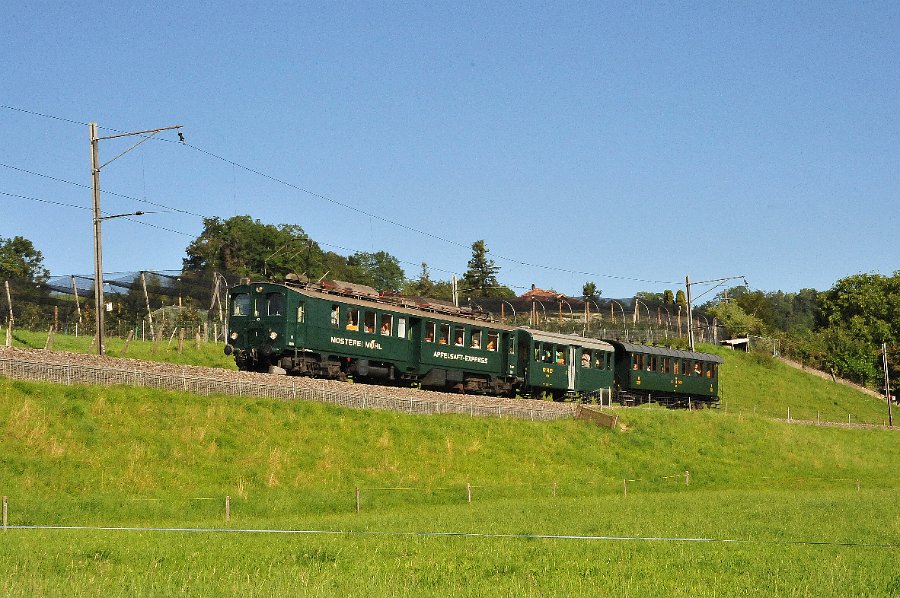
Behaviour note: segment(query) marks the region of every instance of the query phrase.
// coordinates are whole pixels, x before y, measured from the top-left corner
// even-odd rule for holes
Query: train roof
[[[635,344],[614,340],[607,341],[615,346],[620,348],[627,352],[634,353],[641,353],[655,355],[660,355],[686,359],[690,359],[718,363],[723,363],[724,359],[716,355],[700,352],[684,351],[675,349],[653,346]]]
[[[297,293],[311,298],[340,303],[349,304],[418,317],[428,317],[445,322],[456,323],[507,331],[514,331],[518,328],[502,323],[474,317],[468,317],[464,314],[457,315],[446,312],[447,306],[435,303],[435,308],[422,307],[400,297],[389,296],[385,299],[368,294],[356,295],[347,292],[348,288],[344,288],[339,292],[330,292],[299,285],[270,282],[251,282],[241,286],[267,285],[283,287]],[[357,285],[366,289],[370,288],[363,285]]]
[[[521,329],[527,331],[535,340],[543,342],[551,342],[559,344],[571,344],[590,349],[599,349],[611,352],[615,349],[611,344],[598,339],[582,337],[575,335],[556,333],[537,330],[526,327],[521,327]]]

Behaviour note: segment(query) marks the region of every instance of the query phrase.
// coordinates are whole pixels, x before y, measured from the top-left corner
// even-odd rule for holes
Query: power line
[[[245,171],[346,209],[414,233],[465,249],[470,248],[466,244],[423,230],[419,229],[377,214],[366,211],[317,192],[299,186],[282,179],[191,144],[181,143],[196,151]],[[655,284],[665,284],[680,285],[680,282],[666,281],[588,272],[543,264],[532,263],[494,253],[494,258],[527,267],[559,272],[574,275]],[[76,124],[88,124],[81,122],[3,105],[2,107],[48,118],[52,118]],[[175,141],[161,138],[153,138],[157,140],[172,143],[180,143]],[[124,132],[117,129],[102,127],[106,130],[117,132]]]
[[[186,210],[147,200],[119,193],[103,190],[104,194],[110,195],[142,203],[193,216],[201,218],[207,218],[204,215]],[[91,189],[90,186],[50,175],[18,167],[3,163],[0,163],[0,167],[36,176],[86,189]]]
[[[9,193],[0,191],[0,195],[4,195],[10,197],[28,200],[38,202],[61,206],[86,210],[89,210],[90,208],[73,204],[69,204],[61,202],[39,198]]]
[[[7,105],[0,105],[0,108],[11,110],[45,118],[63,121],[65,122],[87,126],[90,124],[62,117],[41,113]]]
[[[0,195],[32,201],[60,206],[85,210],[91,210],[88,207],[39,198],[15,194],[0,191]],[[130,221],[140,225],[158,229],[189,237],[193,237],[194,235],[173,229],[125,216],[122,216],[122,219]],[[101,212],[107,215],[108,212]]]

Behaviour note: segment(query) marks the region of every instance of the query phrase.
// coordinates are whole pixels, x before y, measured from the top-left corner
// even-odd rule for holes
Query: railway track
[[[369,407],[413,413],[457,413],[482,416],[513,417],[524,419],[545,420],[574,417],[575,404],[473,395],[451,394],[410,388],[361,384],[320,379],[281,376],[249,372],[75,353],[0,347],[0,375],[18,379],[41,380],[49,382],[144,386],[209,394],[215,393],[278,398],[289,400],[310,400],[328,402],[350,407]]]

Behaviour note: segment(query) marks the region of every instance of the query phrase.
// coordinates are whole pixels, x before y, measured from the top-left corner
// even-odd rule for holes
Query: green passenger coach
[[[509,326],[452,305],[434,300],[380,294],[370,287],[337,281],[304,282],[297,279],[284,284],[246,281],[230,290],[227,354],[232,355],[241,370],[397,385],[413,385],[432,389],[523,397],[578,398],[608,402],[614,393],[620,402],[627,402],[637,395],[673,406],[685,404],[714,404],[718,399],[718,365],[723,360],[714,355],[594,339]]]
[[[724,361],[721,357],[705,353],[684,351],[662,347],[641,345],[616,341],[610,341],[616,348],[615,369],[615,383],[618,391],[635,397],[639,396],[674,406],[685,406],[693,402],[699,406],[718,402],[718,366]]]

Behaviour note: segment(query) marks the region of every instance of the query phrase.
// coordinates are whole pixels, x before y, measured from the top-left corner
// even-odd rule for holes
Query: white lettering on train
[[[488,364],[488,358],[486,357],[472,356],[459,353],[450,353],[443,351],[434,351],[433,357],[441,359],[452,360],[461,360],[465,362],[473,362],[481,364]]]

